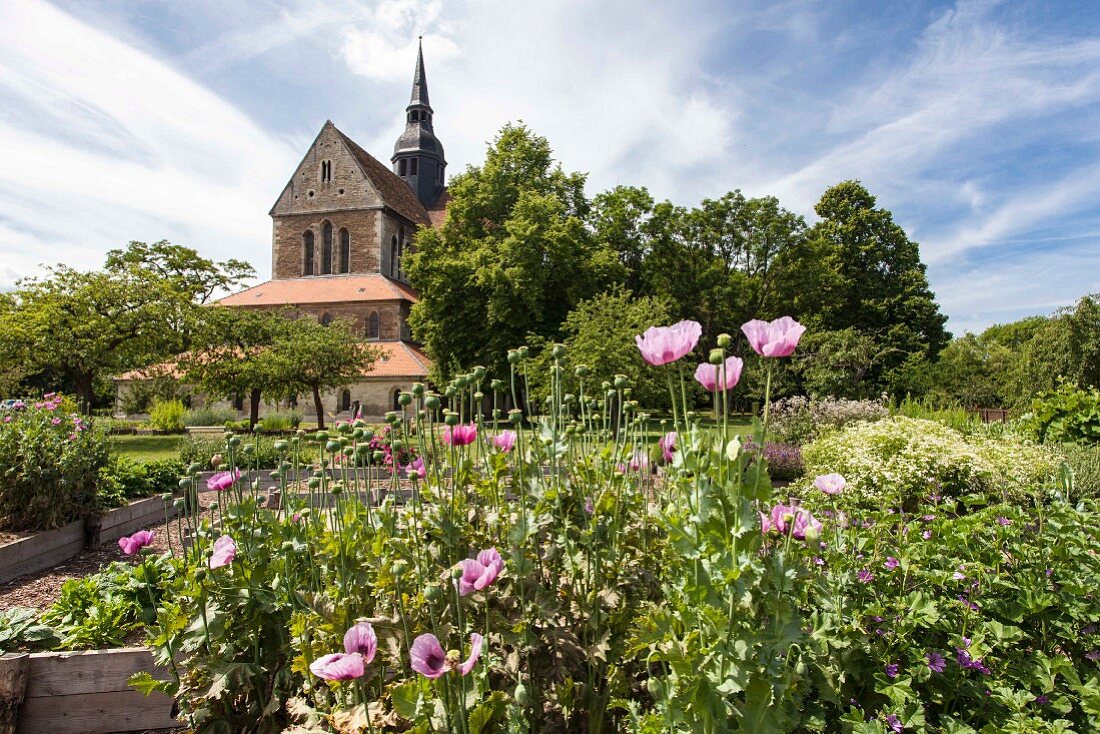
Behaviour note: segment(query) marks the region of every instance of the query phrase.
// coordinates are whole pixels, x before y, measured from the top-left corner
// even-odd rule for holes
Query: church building
[[[435,134],[423,56],[419,48],[404,131],[395,143],[389,168],[327,120],[269,212],[272,220],[272,279],[219,300],[220,305],[237,308],[287,311],[293,317],[315,318],[323,324],[338,318],[352,322],[357,333],[380,349],[383,356],[366,370],[360,380],[324,397],[325,412],[340,416],[358,402],[362,416],[374,419],[397,407],[397,395],[416,381],[426,381],[431,361],[413,340],[407,321],[418,294],[407,282],[404,264],[417,228],[441,225],[447,203],[444,149]],[[302,400],[297,407],[306,419],[313,417],[313,400]],[[131,373],[119,379],[120,391],[127,380],[141,379],[140,373]]]

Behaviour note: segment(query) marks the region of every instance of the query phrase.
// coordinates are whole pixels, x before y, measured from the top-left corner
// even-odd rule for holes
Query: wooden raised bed
[[[162,678],[168,673],[154,664],[151,651],[143,646],[107,650],[21,654],[9,654],[0,658],[0,681],[6,690],[0,690],[0,722],[14,724],[14,729],[0,730],[20,733],[85,734],[137,731],[178,727],[180,723],[173,715],[174,702],[169,696],[156,692],[148,697],[130,687],[127,682],[133,673],[145,671]]]
[[[79,554],[86,546],[94,548],[100,544],[114,540],[161,521],[165,518],[164,500],[156,496],[133,502],[126,506],[113,509],[94,519],[76,521],[56,530],[45,531],[0,546],[0,584],[19,576],[44,570],[59,564]],[[169,506],[168,511],[171,516],[175,513],[175,507]]]

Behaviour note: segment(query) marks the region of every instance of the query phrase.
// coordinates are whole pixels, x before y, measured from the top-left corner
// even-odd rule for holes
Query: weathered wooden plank
[[[40,541],[35,545],[22,549],[12,549],[11,556],[0,552],[0,583],[28,573],[33,573],[50,568],[80,553],[84,546],[84,531],[83,522],[74,523],[78,532],[77,539],[65,541],[65,537],[70,534],[71,525],[61,529],[66,531],[65,535],[55,536],[47,541],[38,536],[26,540]],[[28,555],[28,551],[40,551],[34,555]],[[22,557],[18,560],[12,560],[13,557]]]
[[[141,693],[132,690],[25,699],[20,711],[16,734],[104,734],[110,732],[143,731],[150,729],[165,729],[179,726],[180,722],[172,717],[173,700],[165,694],[155,692],[147,698]]]
[[[103,531],[120,524],[126,523],[137,517],[142,517],[154,511],[163,512],[163,501],[158,495],[134,501],[125,506],[111,509],[104,513],[100,519],[100,526]]]
[[[84,542],[84,521],[79,520],[54,530],[46,531],[21,539],[0,546],[0,568],[14,564],[52,550],[57,547],[76,541]]]
[[[114,516],[112,511],[104,515],[101,521],[99,536],[99,540],[101,544],[109,542],[163,521],[165,517],[164,501],[159,497],[150,497],[118,510],[127,510],[126,514],[120,513]],[[170,502],[167,511],[169,517],[174,517],[177,509]]]
[[[123,691],[131,690],[127,682],[130,676],[136,672],[148,672],[159,678],[167,678],[168,672],[155,665],[151,651],[143,646],[102,650],[41,653],[31,654],[30,671],[26,688],[26,698],[34,698]]]
[[[30,666],[29,656],[25,653],[4,654],[0,659],[0,734],[14,734],[19,713],[24,697]]]

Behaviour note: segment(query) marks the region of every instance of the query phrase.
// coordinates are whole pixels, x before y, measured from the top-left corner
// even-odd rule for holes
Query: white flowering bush
[[[838,429],[856,422],[873,422],[887,417],[889,413],[885,400],[855,400],[832,398],[811,398],[803,396],[794,396],[777,401],[772,408],[772,431],[783,440],[790,442],[803,442],[811,439],[830,429]]]
[[[973,494],[1009,499],[1032,495],[1035,489],[1055,472],[1057,463],[1049,452],[1034,444],[997,438],[970,437],[934,421],[897,416],[872,423],[854,423],[839,431],[827,433],[803,447],[806,482],[819,474],[840,473],[848,480],[849,496],[858,504],[911,508],[923,498],[932,495],[958,496]]]

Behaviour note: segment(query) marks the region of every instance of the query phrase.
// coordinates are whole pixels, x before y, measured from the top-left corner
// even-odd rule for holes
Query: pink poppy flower
[[[516,431],[505,430],[492,438],[492,444],[497,448],[506,453],[511,451],[515,444],[517,437]]]
[[[648,468],[649,464],[648,456],[644,452],[636,451],[627,463],[619,463],[616,468],[620,473],[635,472],[644,470]]]
[[[449,671],[457,669],[463,676],[468,674],[476,664],[480,656],[484,638],[478,633],[471,633],[471,654],[465,661],[459,664],[457,652],[452,655],[447,654],[434,634],[426,633],[416,638],[410,648],[411,668],[429,679],[437,679]]]
[[[746,323],[742,326],[742,330],[754,351],[758,354],[765,357],[787,357],[793,352],[806,328],[789,316],[785,316],[770,322],[759,320],[753,320]]]
[[[311,672],[315,675],[326,680],[342,681],[356,679],[364,675],[365,669],[363,656],[358,652],[349,654],[341,653],[334,653],[323,656],[312,662],[309,667]]]
[[[463,446],[472,443],[476,438],[477,428],[474,423],[452,426],[448,426],[444,432],[442,439],[445,444],[455,446]]]
[[[457,584],[460,596],[465,596],[476,591],[482,590],[495,581],[504,568],[504,562],[498,551],[494,547],[479,552],[476,559],[465,559],[460,562],[463,571],[462,576],[457,579]]]
[[[140,530],[128,537],[122,537],[117,541],[123,553],[128,556],[134,555],[142,548],[151,545],[154,540],[154,534],[148,530]]]
[[[214,543],[212,556],[209,560],[209,567],[212,569],[219,568],[231,564],[235,558],[237,551],[237,547],[235,541],[229,535],[222,535]]]
[[[738,384],[743,369],[743,361],[734,355],[725,360],[724,365],[714,365],[707,363],[698,364],[694,377],[705,389],[711,392],[730,389]]]
[[[835,473],[817,476],[814,481],[814,486],[825,494],[832,495],[836,495],[845,489],[846,485],[846,480],[842,475]]]
[[[425,479],[426,475],[426,470],[422,456],[417,458],[407,466],[406,471],[408,476],[411,478]]]
[[[673,325],[665,327],[651,327],[645,331],[643,335],[636,335],[636,343],[645,361],[651,365],[658,366],[673,362],[683,357],[694,349],[702,333],[701,324],[691,320],[683,320]]]
[[[377,651],[377,637],[370,622],[361,620],[347,630],[343,639],[344,649],[347,654],[360,654],[365,664],[369,664],[373,659]]]
[[[677,432],[668,432],[659,439],[658,444],[662,452],[663,459],[667,463],[672,463],[676,448]]]
[[[241,477],[241,471],[238,469],[233,472],[226,471],[213,474],[207,481],[207,486],[209,490],[216,491],[223,491],[228,489],[234,485]]]
[[[55,425],[60,425],[62,421],[60,417],[56,417],[51,419],[51,424],[57,426]]]
[[[799,508],[796,511],[793,526],[791,531],[794,538],[800,540],[819,537],[823,529],[822,523],[815,518],[809,510]]]

